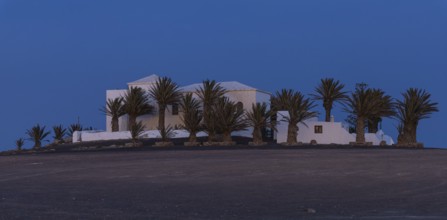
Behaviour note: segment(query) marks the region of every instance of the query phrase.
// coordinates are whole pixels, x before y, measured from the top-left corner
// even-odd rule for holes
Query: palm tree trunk
[[[409,125],[405,124],[401,133],[399,134],[398,139],[398,144],[405,145],[411,142],[410,137],[410,131],[409,127],[410,127]]]
[[[223,141],[226,142],[232,142],[231,132],[224,132],[223,135]]]
[[[297,144],[297,134],[298,128],[296,124],[292,123],[289,122],[288,128],[287,143],[293,145],[293,144]]]
[[[159,105],[159,116],[158,129],[160,129],[160,130],[165,128],[165,114],[166,106],[164,105]]]
[[[255,127],[252,134],[253,134],[253,142],[255,143],[259,143],[263,142],[262,137],[262,135],[261,128],[257,127]]]
[[[40,149],[41,147],[41,141],[37,140],[36,139],[34,147],[32,148],[36,149]]]
[[[215,140],[215,136],[214,132],[209,132],[208,135],[208,142],[213,142]]]
[[[118,117],[112,117],[112,121],[111,124],[112,128],[112,132],[116,132],[119,131],[119,122]]]
[[[365,142],[365,138],[364,123],[364,119],[363,117],[359,117],[357,118],[356,133],[356,143],[360,144],[364,144]]]
[[[409,129],[409,139],[411,143],[417,143],[417,126],[416,124],[412,124],[412,125]]]
[[[136,124],[136,116],[132,115],[129,115],[128,122],[128,130],[130,131],[132,127]]]
[[[331,118],[331,108],[326,108],[325,111],[326,111],[325,120],[326,122],[330,122]]]
[[[214,128],[215,127],[211,126],[210,118],[209,114],[210,115],[209,109],[211,109],[206,105],[204,103],[203,110],[203,121],[207,128],[208,136],[208,142],[213,142],[215,138],[215,135]]]
[[[190,132],[189,138],[189,142],[197,142],[197,137],[195,132]]]

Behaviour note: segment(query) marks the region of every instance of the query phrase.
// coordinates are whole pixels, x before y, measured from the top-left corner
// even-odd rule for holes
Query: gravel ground
[[[358,149],[271,149],[169,150],[81,152],[50,153],[44,154],[8,156],[0,157],[0,219],[447,219],[447,150]]]

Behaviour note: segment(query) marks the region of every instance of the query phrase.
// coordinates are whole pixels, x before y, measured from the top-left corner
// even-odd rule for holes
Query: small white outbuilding
[[[334,122],[333,116],[331,122],[319,121],[318,118],[312,118],[298,124],[298,129],[299,127],[297,138],[299,142],[306,143],[310,143],[311,141],[315,141],[319,144],[339,144],[346,145],[356,141],[356,133],[349,133],[347,126],[345,126],[340,122]],[[288,122],[285,121],[285,117],[288,117],[289,115],[287,111],[280,111],[277,115],[277,131],[276,135],[277,143],[283,143],[287,141]],[[384,134],[381,130],[376,133],[366,133],[365,136],[366,142],[371,142],[375,145],[380,145],[381,141],[385,141],[388,146],[394,144],[393,139],[389,136]]]

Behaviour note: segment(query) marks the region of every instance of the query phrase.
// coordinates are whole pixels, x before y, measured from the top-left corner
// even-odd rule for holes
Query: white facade
[[[316,117],[311,119],[307,120],[302,123],[298,124],[298,129],[299,127],[297,138],[298,142],[309,143],[314,140],[319,144],[348,144],[356,141],[356,134],[352,134],[348,132],[347,128],[345,128],[341,122],[331,122],[319,121]],[[282,143],[286,142],[287,138],[288,123],[283,119],[289,115],[287,111],[282,111],[277,113],[277,143]],[[376,133],[366,133],[365,136],[366,142],[371,142],[375,145],[380,145],[381,141],[385,141],[387,145],[391,145],[395,143],[392,138],[384,134],[383,131],[380,131]]]

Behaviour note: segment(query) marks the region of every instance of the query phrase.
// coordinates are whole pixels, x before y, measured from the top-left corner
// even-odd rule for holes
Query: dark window
[[[323,133],[323,126],[319,125],[316,125],[315,128],[315,132],[316,134],[320,134]]]
[[[172,107],[172,115],[178,115],[179,113],[179,105],[177,104],[173,104]]]

